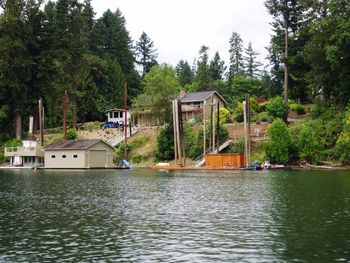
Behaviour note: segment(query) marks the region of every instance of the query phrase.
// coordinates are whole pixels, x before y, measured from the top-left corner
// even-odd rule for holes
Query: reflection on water
[[[0,171],[0,261],[21,262],[83,261],[158,262],[298,262],[318,262],[349,261],[350,235],[350,181],[349,172],[270,172],[190,173],[170,173],[140,170],[136,171],[21,171],[11,172]]]

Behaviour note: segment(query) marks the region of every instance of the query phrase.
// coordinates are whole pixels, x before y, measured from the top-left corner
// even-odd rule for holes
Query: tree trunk
[[[17,113],[15,119],[15,131],[16,139],[21,140],[22,131],[21,116],[19,113]]]
[[[285,70],[284,75],[284,83],[285,81],[284,90],[284,100],[287,105],[288,102],[288,96],[289,88],[288,77],[289,73],[288,64],[288,33],[289,25],[287,20],[285,17],[285,60],[284,65]]]
[[[72,128],[76,129],[77,125],[77,117],[76,102],[76,97],[75,92],[73,92],[72,99],[72,116],[73,114],[72,119]]]
[[[39,123],[39,115],[37,111],[35,111],[34,115],[33,130],[33,134],[37,134]]]

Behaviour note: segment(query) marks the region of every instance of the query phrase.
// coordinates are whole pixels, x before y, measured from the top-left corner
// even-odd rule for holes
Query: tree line
[[[218,90],[228,102],[231,108],[237,107],[246,92],[255,97],[269,98],[284,94],[285,98],[307,103],[318,101],[344,108],[350,99],[349,78],[349,40],[350,25],[349,18],[350,2],[343,0],[266,0],[265,5],[272,17],[273,34],[268,49],[270,67],[263,68],[251,43],[245,45],[239,33],[233,32],[229,41],[230,46],[229,51],[230,59],[227,66],[217,51],[213,58],[209,58],[209,47],[203,45],[199,50],[198,57],[192,65],[181,58],[175,68],[168,65],[158,65],[157,52],[152,39],[144,32],[137,41],[133,41],[126,27],[126,21],[119,9],[115,11],[108,10],[97,20],[90,0],[66,0],[50,1],[44,4],[42,0],[0,0],[0,134],[8,136],[21,135],[21,123],[27,124],[27,117],[37,113],[37,99],[43,98],[45,105],[45,127],[56,127],[62,125],[62,106],[63,94],[66,89],[69,95],[69,123],[74,127],[79,122],[102,119],[107,108],[122,106],[123,84],[126,80],[129,88],[129,103],[152,102],[151,98],[162,98],[167,87],[171,87],[167,97],[177,96],[179,88],[189,91]],[[161,85],[162,81],[170,81],[169,85]],[[159,90],[160,96],[153,96]],[[156,68],[148,78],[152,68]],[[152,74],[158,77],[152,79]]]
[[[45,104],[45,126],[50,127],[62,126],[62,103],[64,91],[67,90],[69,95],[69,125],[74,128],[78,122],[101,119],[105,110],[111,107],[121,107],[123,103],[123,83],[127,81],[130,98],[134,97],[142,91],[141,76],[134,66],[139,63],[144,74],[155,63],[156,54],[152,42],[145,32],[138,41],[133,42],[126,28],[126,21],[119,9],[115,11],[108,10],[99,18],[95,20],[95,14],[90,1],[66,0],[50,1],[44,5],[43,0],[0,0],[0,133],[6,137],[15,135],[19,138],[22,132],[22,123],[26,124],[29,116],[34,114],[37,120],[37,101],[42,98]]]

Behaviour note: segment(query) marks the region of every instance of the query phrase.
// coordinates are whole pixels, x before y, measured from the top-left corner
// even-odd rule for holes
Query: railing
[[[5,147],[5,153],[14,153],[18,152],[18,151],[20,147]]]
[[[208,148],[205,153],[203,153],[195,159],[194,158],[193,163],[198,163],[203,159],[204,159],[205,154],[215,153],[215,152],[217,148],[215,147],[214,151],[212,146],[211,148],[210,146],[209,150]],[[219,149],[221,145],[228,140],[229,140],[229,137],[226,137],[222,139],[219,142]]]
[[[4,150],[5,156],[16,156],[14,155],[23,156],[44,156],[44,154],[43,150],[41,146],[37,146],[39,147],[5,147],[5,152]]]

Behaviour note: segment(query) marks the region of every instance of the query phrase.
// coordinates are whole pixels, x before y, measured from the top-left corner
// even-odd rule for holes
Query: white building
[[[108,122],[112,122],[117,123],[117,122],[120,124],[124,124],[125,120],[125,114],[124,109],[119,109],[113,108],[115,109],[110,109],[106,111],[107,120]],[[131,116],[131,113],[128,109],[127,114],[127,123],[129,124]]]
[[[10,162],[12,166],[34,167],[35,166],[43,165],[44,161],[44,153],[43,149],[40,144],[34,136],[29,136],[31,137],[25,138],[22,142],[22,146],[18,147],[6,147],[5,150],[5,155],[6,157],[10,157]]]

